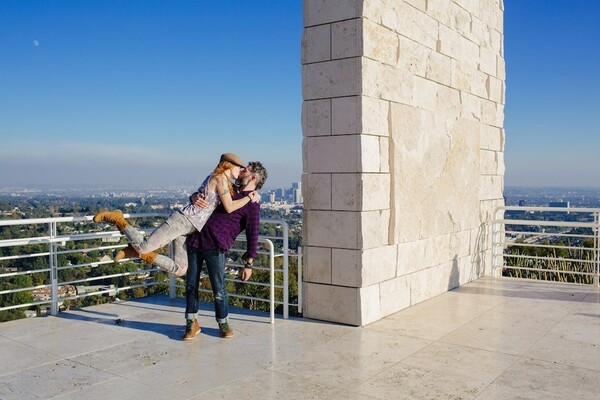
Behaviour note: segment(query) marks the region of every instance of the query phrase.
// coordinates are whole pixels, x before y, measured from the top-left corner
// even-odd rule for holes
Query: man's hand
[[[209,206],[209,202],[205,200],[205,195],[203,194],[195,193],[191,196],[191,200],[194,205],[200,208],[206,208]]]
[[[250,278],[252,274],[252,269],[250,268],[244,268],[242,271],[241,276],[241,280],[244,281],[248,281]]]

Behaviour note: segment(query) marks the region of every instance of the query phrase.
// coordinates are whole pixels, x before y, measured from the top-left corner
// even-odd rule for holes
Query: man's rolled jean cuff
[[[217,318],[216,319],[216,320],[219,324],[228,322],[228,317],[226,317],[221,319]]]

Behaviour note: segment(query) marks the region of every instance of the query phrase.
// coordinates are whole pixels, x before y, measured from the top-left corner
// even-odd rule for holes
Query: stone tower
[[[304,0],[304,30],[302,48],[303,109],[303,171],[305,271],[304,275],[305,317],[356,325],[364,325],[491,272],[491,221],[495,207],[503,204],[503,178],[505,65],[503,55],[503,0]]]

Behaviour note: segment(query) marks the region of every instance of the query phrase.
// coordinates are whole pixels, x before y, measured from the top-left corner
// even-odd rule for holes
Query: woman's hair
[[[212,173],[213,176],[220,176],[220,175],[224,176],[225,171],[233,168],[238,167],[238,166],[228,161],[221,161],[216,167]],[[233,195],[234,191],[232,183],[227,179],[226,179],[229,191]]]

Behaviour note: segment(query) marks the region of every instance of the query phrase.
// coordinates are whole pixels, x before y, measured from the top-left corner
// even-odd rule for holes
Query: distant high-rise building
[[[299,204],[303,203],[303,201],[301,191],[300,189],[293,189],[293,201],[295,204]]]
[[[268,195],[269,195],[269,203],[274,203],[276,200],[276,193],[274,191],[270,191]]]
[[[285,192],[283,188],[278,188],[276,189],[275,190],[275,200],[283,200],[285,197]]]

